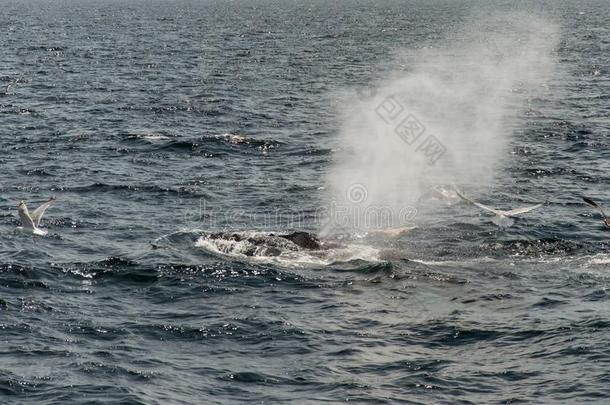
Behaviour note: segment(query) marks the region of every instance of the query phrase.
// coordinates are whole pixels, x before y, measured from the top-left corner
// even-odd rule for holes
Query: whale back
[[[319,239],[313,234],[307,232],[298,231],[285,235],[277,235],[283,238],[289,240],[298,246],[305,249],[316,250],[321,249],[321,244]]]

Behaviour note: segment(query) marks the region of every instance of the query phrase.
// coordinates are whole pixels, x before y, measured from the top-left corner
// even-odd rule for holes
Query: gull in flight
[[[601,214],[604,220],[604,224],[609,227],[610,227],[610,217],[607,216],[600,205],[594,201],[588,198],[583,196],[582,199],[588,204],[600,211]]]
[[[496,225],[503,226],[509,226],[513,224],[513,220],[511,217],[526,213],[541,207],[545,204],[544,203],[540,203],[533,206],[513,209],[511,210],[500,210],[492,208],[471,199],[462,194],[456,187],[455,192],[461,199],[474,205],[488,212],[495,214],[493,221]]]
[[[21,79],[21,77],[11,81],[6,87],[4,91],[1,93],[0,94],[5,96],[9,95],[11,88],[17,84],[18,84]]]
[[[34,211],[30,215],[25,201],[20,201],[18,208],[19,216],[22,222],[22,226],[16,229],[32,233],[35,235],[44,236],[49,232],[44,229],[39,228],[40,221],[47,208],[55,201],[55,197],[51,197],[51,198],[40,206]]]
[[[439,200],[443,202],[448,205],[451,205],[460,200],[456,194],[455,187],[450,185],[438,185],[429,189],[422,194],[420,196],[417,201],[418,204],[423,204],[430,199]]]

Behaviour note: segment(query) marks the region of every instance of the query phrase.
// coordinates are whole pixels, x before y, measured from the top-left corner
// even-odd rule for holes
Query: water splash
[[[351,193],[354,183],[363,188],[366,200],[357,201],[358,213],[351,212],[345,221],[360,224],[367,223],[360,218],[372,207],[382,207],[395,218],[391,222],[400,225],[400,212],[406,207],[413,206],[424,192],[435,185],[457,183],[484,187],[490,184],[507,155],[506,151],[513,129],[519,122],[519,111],[528,99],[542,89],[554,66],[553,50],[558,38],[557,24],[519,12],[473,19],[464,31],[456,33],[440,47],[398,52],[400,57],[408,56],[407,69],[380,83],[370,97],[360,97],[345,105],[342,128],[340,132],[341,150],[335,163],[327,178],[328,198],[340,206],[355,207]],[[333,233],[335,224],[330,224],[322,232]]]

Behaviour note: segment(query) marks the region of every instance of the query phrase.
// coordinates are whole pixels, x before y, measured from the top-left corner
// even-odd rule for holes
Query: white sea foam
[[[379,262],[380,250],[370,246],[355,243],[327,249],[313,250],[299,248],[287,240],[287,245],[294,245],[283,248],[278,251],[265,245],[257,246],[245,239],[249,236],[265,236],[265,233],[247,231],[238,233],[244,238],[238,241],[222,238],[210,238],[204,235],[198,238],[194,245],[211,253],[229,257],[236,259],[261,263],[272,263],[286,267],[301,267],[324,266],[339,262],[347,262],[355,260],[361,260],[371,262]]]

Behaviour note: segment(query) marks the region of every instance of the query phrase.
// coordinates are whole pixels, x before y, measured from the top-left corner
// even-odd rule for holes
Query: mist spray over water
[[[345,229],[367,229],[401,225],[413,219],[413,211],[407,208],[415,206],[419,197],[429,188],[441,184],[489,186],[506,156],[513,128],[519,123],[519,115],[527,100],[540,89],[553,71],[554,62],[552,53],[558,39],[558,26],[542,19],[519,13],[512,13],[471,19],[468,29],[454,34],[453,39],[437,47],[403,52],[408,56],[406,72],[400,72],[376,86],[370,97],[356,97],[344,107],[342,128],[340,134],[341,150],[327,178],[328,199],[344,210],[340,221],[332,221],[321,230],[323,234]]]

